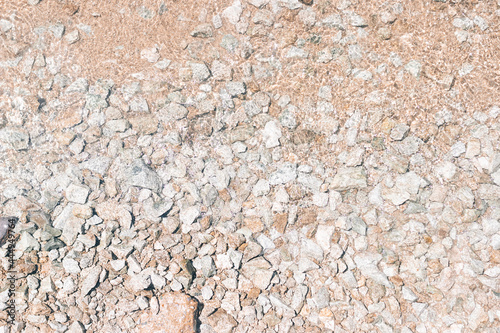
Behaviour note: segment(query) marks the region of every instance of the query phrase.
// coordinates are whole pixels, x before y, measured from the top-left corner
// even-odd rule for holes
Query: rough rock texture
[[[498,40],[500,5],[498,1],[429,0],[421,1],[287,0],[155,1],[0,0],[0,216],[16,216],[13,253],[16,276],[15,293],[9,293],[9,279],[0,279],[0,332],[7,331],[7,307],[14,298],[17,316],[11,332],[131,332],[149,330],[141,317],[160,330],[182,331],[173,322],[200,333],[347,332],[495,332],[500,325],[500,120],[499,87],[500,44]],[[8,244],[0,247],[0,277],[5,277],[10,263]],[[200,311],[193,316],[179,305]]]
[[[144,333],[150,332],[177,333],[195,333],[198,307],[198,303],[189,296],[181,293],[167,293],[158,297],[158,304],[156,310],[151,309],[139,315],[140,323],[137,324],[136,331]]]

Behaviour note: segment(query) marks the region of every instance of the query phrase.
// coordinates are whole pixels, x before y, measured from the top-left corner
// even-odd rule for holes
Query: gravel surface
[[[287,0],[159,1],[12,0],[0,2],[0,215],[20,218],[15,225],[15,294],[10,296],[8,244],[0,248],[0,332],[15,332],[196,332],[200,333],[301,332],[377,332],[412,333],[500,332],[500,42],[500,1],[425,0],[396,2],[347,0]],[[7,308],[11,299],[15,300],[16,322],[9,327]],[[0,216],[0,244],[6,243],[7,220]]]

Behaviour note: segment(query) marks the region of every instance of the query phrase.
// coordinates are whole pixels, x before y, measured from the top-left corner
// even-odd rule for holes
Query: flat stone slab
[[[137,323],[137,332],[144,333],[196,333],[196,320],[198,315],[197,310],[198,304],[196,300],[189,296],[178,292],[173,293],[167,293],[159,297],[159,310],[157,314],[153,314],[151,310],[147,310],[142,314],[140,316],[140,322]]]

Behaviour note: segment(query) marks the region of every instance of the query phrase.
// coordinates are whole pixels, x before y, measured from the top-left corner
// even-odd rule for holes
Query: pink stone
[[[159,297],[159,310],[158,314],[153,314],[151,310],[145,310],[139,317],[140,320],[137,324],[138,332],[149,333],[196,333],[196,325],[198,302],[188,295],[177,292],[173,293],[167,293]]]

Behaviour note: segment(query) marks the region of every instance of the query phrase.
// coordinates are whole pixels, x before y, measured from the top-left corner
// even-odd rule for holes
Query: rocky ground
[[[201,332],[205,333],[284,332],[500,332],[500,1],[454,0],[394,1],[324,0],[148,1],[9,0],[0,2],[0,214],[20,217],[16,229],[16,322],[11,332]],[[8,270],[7,246],[1,247],[0,332],[7,332]]]

